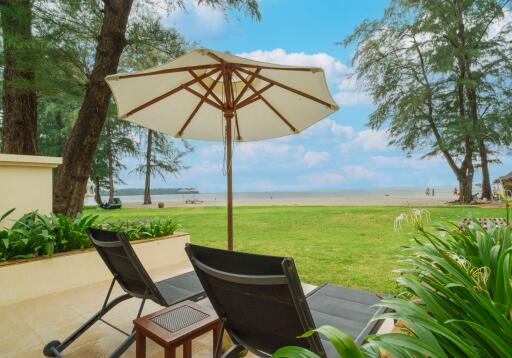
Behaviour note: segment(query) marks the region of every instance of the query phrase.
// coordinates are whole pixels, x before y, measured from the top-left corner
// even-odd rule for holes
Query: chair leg
[[[118,358],[132,345],[135,340],[136,336],[136,332],[132,332],[132,334],[127,337],[109,356],[109,358]]]
[[[121,356],[133,343],[135,341],[136,335],[136,330],[135,326],[134,326],[131,333],[109,356],[109,358],[117,358]],[[147,292],[146,294],[145,292],[144,298],[143,298],[139,308],[138,313],[136,318],[139,318],[141,316],[142,312],[146,299]]]
[[[222,320],[220,325],[215,327],[213,330],[213,345],[214,343],[213,349],[214,347],[213,357],[216,358],[220,357],[221,350],[222,346],[223,335],[225,328],[225,324],[224,320]]]
[[[107,304],[104,305],[100,311],[99,311],[63,341],[62,342],[56,341],[49,342],[43,349],[43,354],[47,357],[61,357],[62,351],[70,345],[74,341],[79,337],[96,322],[102,318],[105,314],[118,304],[132,297],[132,296],[128,294],[124,294],[116,298]]]
[[[234,345],[234,346],[224,353],[221,358],[238,358],[241,353],[245,351],[245,349],[243,346],[239,345]]]

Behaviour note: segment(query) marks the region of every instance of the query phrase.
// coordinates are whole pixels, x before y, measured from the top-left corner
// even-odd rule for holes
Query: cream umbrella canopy
[[[228,249],[233,250],[232,183],[232,142],[261,140],[285,136],[300,132],[339,109],[329,92],[323,70],[319,68],[289,66],[260,62],[208,49],[197,49],[170,62],[147,70],[129,73],[121,73],[105,77],[116,101],[118,118],[180,138],[200,140],[221,140],[225,142],[227,184]]]

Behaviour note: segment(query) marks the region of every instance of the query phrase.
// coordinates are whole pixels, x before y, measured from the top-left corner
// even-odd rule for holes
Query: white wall
[[[52,175],[52,169],[62,163],[62,159],[55,157],[33,156],[5,154],[0,154],[0,215],[12,208],[17,208],[7,219],[0,223],[0,227],[10,227],[13,221],[29,211],[38,210],[42,213],[49,213],[52,209],[52,194],[53,190]]]

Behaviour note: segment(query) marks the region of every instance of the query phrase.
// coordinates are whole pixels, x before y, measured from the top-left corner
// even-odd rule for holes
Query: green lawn
[[[400,251],[400,247],[410,242],[412,229],[406,225],[398,232],[393,231],[394,218],[400,213],[409,210],[405,207],[355,207],[273,206],[271,207],[236,207],[234,211],[235,233],[235,249],[250,252],[291,256],[295,259],[302,281],[317,284],[324,282],[337,283],[344,286],[382,292],[393,292],[395,288],[392,270],[397,267],[396,258]],[[95,209],[86,209],[86,213],[97,213],[110,221],[158,216],[176,216],[185,231],[189,232],[193,243],[223,248],[226,247],[226,218],[225,209],[220,207],[195,207],[189,208],[144,209],[125,209],[110,211]],[[433,222],[459,221],[462,217],[469,214],[491,217],[504,215],[504,209],[492,209],[472,207],[442,206],[440,207],[428,207]]]

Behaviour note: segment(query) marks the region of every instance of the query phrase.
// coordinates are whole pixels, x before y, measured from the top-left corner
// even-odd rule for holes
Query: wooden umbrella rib
[[[260,94],[260,99],[280,118],[291,130],[292,132],[297,133],[298,131],[279,111],[262,96]]]
[[[278,70],[289,71],[310,72],[314,73],[323,71],[319,68],[309,67],[311,68],[305,67],[285,67],[269,66],[252,64],[234,63],[230,63],[237,68],[254,68],[262,70],[262,69],[267,70]]]
[[[255,77],[257,77],[265,81],[273,84],[286,90],[294,93],[306,98],[324,105],[332,109],[333,109],[334,105],[331,104],[316,97],[291,87],[284,84],[271,79],[260,74],[259,74]],[[239,68],[239,70],[243,72],[249,74],[253,72],[247,70],[243,68]]]
[[[224,63],[226,61],[214,53],[210,51],[207,51],[206,54],[208,56],[220,62],[220,63]]]
[[[239,141],[243,140],[242,139],[240,132],[238,117],[235,111],[235,117],[234,115],[235,120],[235,124],[237,133],[237,135],[236,139]]]
[[[189,87],[186,87],[185,90],[196,96],[201,99],[204,95],[197,91]],[[217,109],[222,110],[222,106],[219,105],[215,102],[208,98],[207,97],[204,101]]]
[[[264,97],[259,92],[258,96],[279,118],[295,133],[299,132],[298,131],[273,105]],[[247,80],[246,80],[239,75],[238,71],[235,70],[234,72],[237,73],[238,77],[240,77],[242,81],[244,81],[254,93],[258,93],[257,92],[252,85],[247,83]]]
[[[270,88],[274,86],[273,84],[268,84],[262,88],[254,93],[244,100],[238,104],[236,104],[236,108],[239,109],[244,107],[252,103],[257,100],[258,100],[260,94],[261,94]]]
[[[238,103],[245,93],[249,87],[248,84],[253,84],[252,83],[256,77],[256,76],[261,70],[262,69],[257,69],[255,73],[252,73],[247,85],[246,83],[244,87],[242,90],[238,95],[234,102],[235,104]]]
[[[222,102],[216,94],[212,91],[211,91],[210,95],[215,99],[220,106],[224,105],[223,104]],[[199,84],[206,90],[208,91],[208,87],[204,82],[203,80],[199,80]],[[188,72],[195,78],[196,78],[199,76],[192,70]]]
[[[150,76],[169,73],[182,72],[194,70],[208,69],[213,68],[218,68],[220,64],[210,64],[208,65],[204,65],[190,66],[175,68],[166,69],[143,73],[137,73],[115,76],[110,77],[114,80],[119,79],[124,79],[138,77]]]
[[[146,108],[151,105],[160,101],[184,89],[189,89],[188,85],[189,86],[199,81],[197,79],[201,79],[211,75],[219,71],[218,69],[214,69],[200,76],[196,79],[191,80],[159,96],[136,107],[125,114],[120,116],[121,118],[125,118],[130,116],[139,111]]]
[[[187,120],[177,134],[178,137],[181,137],[191,121],[205,101],[206,101],[208,96],[213,89],[216,85],[222,76],[222,73],[220,73],[209,88],[207,88],[207,92],[201,97],[199,102],[192,112],[189,116]]]

